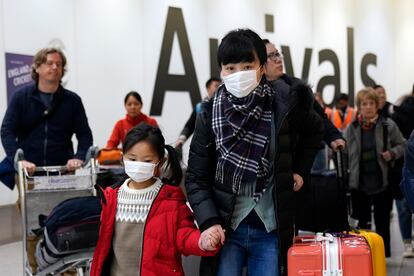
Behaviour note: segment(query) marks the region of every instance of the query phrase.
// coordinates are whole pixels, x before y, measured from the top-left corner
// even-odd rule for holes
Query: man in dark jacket
[[[87,150],[92,144],[92,135],[82,102],[79,96],[61,86],[61,80],[65,72],[66,58],[60,50],[53,48],[46,48],[41,50],[35,55],[32,67],[32,77],[36,83],[23,88],[14,94],[8,107],[1,126],[1,139],[8,159],[12,160],[18,148],[23,149],[25,159],[22,165],[32,174],[37,166],[66,165],[70,171],[82,166]],[[77,153],[73,151],[72,138],[74,133],[78,141]]]
[[[385,118],[390,118],[394,111],[394,105],[391,103],[387,101],[387,95],[385,90],[384,87],[378,84],[377,84],[373,86],[373,88],[378,97],[379,101],[379,107],[378,114]]]
[[[310,171],[314,157],[319,147],[323,131],[323,124],[320,118],[312,109],[312,94],[309,87],[301,83],[292,86],[289,93],[276,93],[263,76],[263,66],[266,61],[266,49],[259,36],[250,30],[237,30],[231,32],[224,37],[218,49],[218,63],[221,67],[221,73],[224,84],[220,86],[213,99],[207,102],[203,102],[201,111],[197,117],[195,130],[191,145],[186,180],[187,194],[201,231],[220,237],[222,242],[226,239],[217,260],[217,275],[241,275],[242,267],[247,264],[250,275],[281,275],[286,272],[286,263],[287,251],[293,240],[295,213],[295,192],[299,190],[303,184],[303,179]],[[216,272],[207,272],[201,269],[201,275],[215,275]]]
[[[265,65],[265,73],[267,80],[271,82],[275,89],[279,93],[286,93],[289,91],[289,87],[301,81],[300,79],[293,77],[283,73],[283,56],[278,50],[273,43],[272,43],[267,39],[263,39],[264,44],[265,43],[267,55],[267,61]],[[326,144],[329,145],[332,150],[336,151],[338,147],[345,147],[345,141],[342,134],[332,123],[327,117],[322,107],[314,100],[313,108],[320,116],[323,120],[325,130],[324,133],[323,139]]]

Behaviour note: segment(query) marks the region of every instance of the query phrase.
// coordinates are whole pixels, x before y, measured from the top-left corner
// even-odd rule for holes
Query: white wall
[[[3,53],[5,52],[5,48],[4,29],[5,29],[4,24],[4,20],[0,20],[0,91],[6,91],[6,80],[5,65],[4,67],[5,61],[5,56]],[[3,92],[4,93],[0,93],[0,114],[4,114],[5,111],[7,106],[7,93]],[[4,4],[3,1],[0,1],[0,19],[4,18],[4,7],[3,9]],[[0,147],[0,156],[5,156],[3,147]]]
[[[394,36],[393,39],[395,47],[395,52],[389,52],[388,54],[393,56],[395,60],[395,67],[387,70],[388,73],[393,75],[394,83],[394,88],[393,95],[397,96],[409,93],[412,91],[414,82],[414,47],[413,49],[414,41],[414,18],[413,14],[414,8],[414,2],[409,0],[401,0],[395,2],[393,6],[395,22]]]
[[[0,91],[6,91],[6,75],[4,66],[5,62],[5,55],[1,53],[5,53],[5,31],[4,20],[0,20],[0,86]],[[0,183],[0,205],[11,203],[16,200],[17,196],[16,188],[14,191],[10,191],[6,186]],[[7,105],[7,93],[1,93],[0,98],[0,113],[4,115]],[[0,18],[4,18],[5,14],[4,4],[3,1],[0,1]],[[5,155],[3,147],[0,147],[0,162],[4,157]]]
[[[178,7],[182,10],[201,96],[205,95],[204,83],[210,76],[209,38],[221,39],[227,32],[235,28],[248,27],[279,45],[289,45],[295,76],[301,76],[305,48],[313,48],[309,81],[315,88],[322,76],[334,74],[332,66],[328,61],[319,65],[318,54],[321,49],[332,49],[340,61],[341,91],[348,92],[347,27],[354,28],[354,64],[355,92],[362,87],[360,75],[360,64],[362,56],[369,52],[377,54],[377,66],[369,66],[368,75],[385,86],[392,101],[412,88],[414,65],[413,43],[414,17],[414,3],[409,0],[369,0],[365,1],[349,0],[294,0],[290,1],[276,0],[231,0],[227,1],[209,0],[159,0],[155,1],[135,0],[19,0],[0,0],[0,91],[5,91],[4,52],[31,54],[54,41],[63,46],[68,59],[68,73],[65,79],[66,87],[73,90],[82,97],[93,132],[96,145],[104,146],[115,122],[124,116],[123,97],[130,90],[136,90],[142,95],[144,104],[143,113],[149,113],[152,100],[168,7]],[[192,110],[189,94],[170,91],[166,95],[161,116],[156,117],[169,143],[173,143]],[[177,37],[175,37],[169,73],[184,74]],[[265,33],[265,14],[274,14],[275,33]],[[13,195],[0,185],[0,205],[13,202]],[[324,92],[325,100],[331,102],[334,88],[328,86]],[[6,94],[2,93],[0,103],[0,114],[4,114],[6,107]],[[0,147],[0,159],[5,155]]]

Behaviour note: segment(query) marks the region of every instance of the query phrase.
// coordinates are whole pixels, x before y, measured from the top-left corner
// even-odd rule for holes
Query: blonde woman
[[[388,167],[392,164],[394,160],[399,158],[403,155],[406,141],[395,123],[391,120],[378,115],[379,104],[378,97],[372,88],[364,88],[357,93],[356,102],[359,113],[356,119],[348,127],[345,132],[345,137],[348,142],[348,158],[350,174],[349,177],[349,185],[351,190],[352,212],[352,217],[358,220],[360,228],[367,228],[371,219],[371,207],[374,206],[374,216],[376,232],[382,236],[384,240],[386,257],[390,257],[390,213],[392,206],[392,199],[389,189],[390,184],[388,181]]]

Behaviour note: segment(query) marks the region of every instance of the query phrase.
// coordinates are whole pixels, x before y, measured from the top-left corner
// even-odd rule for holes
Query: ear
[[[265,62],[262,66],[261,64],[260,72],[262,75],[265,74],[266,70],[265,66],[266,64]]]
[[[166,158],[164,157],[162,158],[161,158],[157,166],[155,167],[154,172],[154,176],[158,176],[157,177],[161,175],[162,166],[163,166],[166,160]]]
[[[262,64],[258,72],[257,73],[257,80],[260,82],[261,81],[263,76],[264,76],[265,71],[264,67],[264,63],[263,66]]]
[[[157,167],[160,168],[162,167],[167,160],[167,159],[165,156],[161,158]]]

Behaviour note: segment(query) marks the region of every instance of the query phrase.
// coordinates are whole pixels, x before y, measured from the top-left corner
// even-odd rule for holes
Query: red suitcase
[[[295,242],[288,252],[288,276],[327,276],[340,276],[372,276],[372,262],[370,248],[364,237],[353,235],[342,235],[338,237],[328,234],[319,233],[314,235],[296,237]]]

